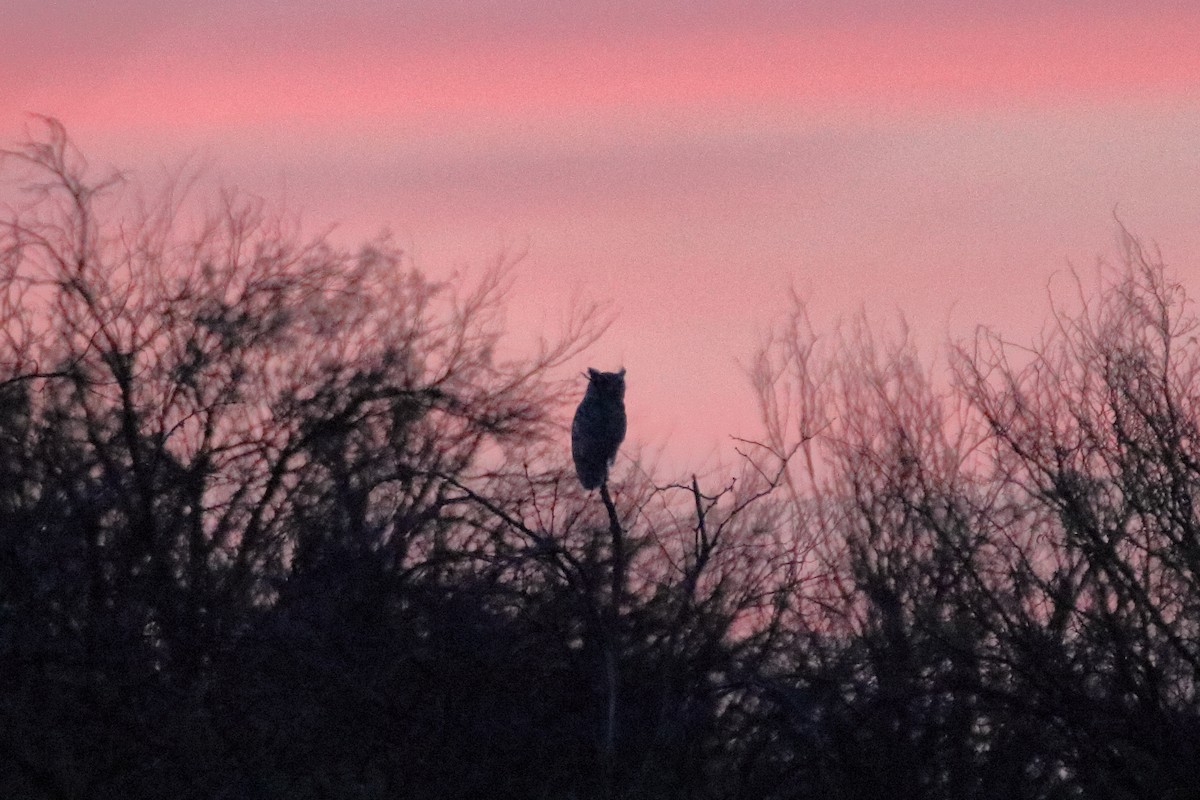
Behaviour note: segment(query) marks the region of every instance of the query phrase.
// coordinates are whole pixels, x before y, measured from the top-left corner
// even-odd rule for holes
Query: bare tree
[[[1013,539],[1008,549],[1016,594],[1007,618],[1012,659],[1025,680],[1042,686],[1045,704],[1078,760],[1077,779],[1092,791],[1154,797],[1191,784],[1198,745],[1194,707],[1200,658],[1197,648],[1198,598],[1195,500],[1200,484],[1197,438],[1200,361],[1195,313],[1182,285],[1171,280],[1159,257],[1122,229],[1120,264],[1101,267],[1102,290],[1089,294],[1074,273],[1077,296],[1074,310],[1058,308],[1042,341],[1031,351],[1020,351],[987,331],[958,350],[957,370],[963,390],[992,432],[988,445],[996,482],[1006,486],[1006,502],[1020,502],[1027,534]]]
[[[225,191],[206,203],[197,183],[181,178],[150,194],[123,175],[94,175],[57,122],[43,119],[38,139],[4,153],[0,168],[21,189],[0,217],[0,675],[0,795],[38,797],[691,797],[1152,798],[1193,796],[1200,751],[1200,521],[1200,324],[1185,291],[1151,251],[1123,232],[1121,261],[1054,311],[1042,339],[1021,348],[988,329],[949,348],[948,370],[923,357],[905,328],[883,337],[862,320],[821,337],[799,302],[749,369],[764,425],[757,440],[740,439],[737,471],[665,480],[635,457],[619,459],[601,495],[583,493],[570,468],[566,417],[572,389],[553,377],[603,332],[607,318],[597,306],[578,306],[559,336],[511,358],[500,313],[514,273],[505,256],[477,275],[433,281],[384,237],[350,251],[311,236],[257,199]]]
[[[1122,231],[1122,261],[1104,269],[1097,289],[1078,288],[1074,309],[1057,305],[1044,337],[1031,347],[1017,347],[990,330],[952,348],[949,375],[925,368],[905,333],[884,345],[862,322],[830,341],[814,336],[801,307],[782,333],[763,350],[753,372],[770,440],[801,444],[803,457],[790,475],[793,536],[815,556],[794,592],[796,651],[773,675],[760,677],[760,696],[791,738],[792,776],[833,796],[889,793],[905,796],[1163,796],[1189,787],[1199,739],[1194,703],[1197,671],[1194,561],[1198,361],[1197,322],[1182,285],[1172,282],[1157,255]]]
[[[177,183],[148,198],[117,175],[94,180],[58,122],[46,118],[43,137],[2,155],[27,192],[0,223],[0,380],[5,548],[14,575],[4,592],[5,615],[32,629],[9,654],[20,663],[66,663],[90,679],[81,702],[98,704],[96,718],[119,728],[121,715],[142,713],[99,698],[127,682],[131,690],[195,692],[206,692],[215,663],[258,614],[292,591],[290,582],[336,554],[374,553],[395,575],[448,563],[473,530],[460,524],[465,486],[485,487],[556,432],[565,388],[550,376],[602,333],[606,321],[594,307],[579,307],[560,338],[515,361],[497,357],[502,331],[499,309],[511,275],[510,262],[501,258],[471,286],[437,283],[415,270],[386,238],[351,252],[339,250],[322,237],[307,239],[258,200],[224,192],[213,206],[187,201]],[[70,743],[26,740],[21,730],[47,729],[35,694],[10,716],[6,740],[31,779],[59,758],[71,762]],[[105,768],[132,781],[140,766],[111,760]],[[88,791],[82,773],[63,777],[62,792]]]

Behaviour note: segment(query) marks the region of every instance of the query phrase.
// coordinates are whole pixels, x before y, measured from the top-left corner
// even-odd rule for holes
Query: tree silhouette
[[[350,251],[302,233],[259,200],[224,191],[207,203],[185,179],[151,194],[121,175],[95,177],[58,122],[47,119],[33,141],[5,153],[0,168],[21,189],[0,220],[0,675],[0,796],[40,798],[120,797],[973,798],[1195,798],[1200,729],[1196,695],[1200,664],[1200,350],[1194,306],[1154,253],[1122,231],[1121,261],[1053,313],[1042,340],[1017,348],[992,330],[950,347],[947,370],[933,369],[905,331],[881,337],[865,321],[819,337],[798,305],[749,370],[764,423],[757,440],[739,440],[740,466],[726,474],[661,479],[634,458],[619,459],[599,495],[582,491],[571,467],[568,427],[578,357],[605,329],[603,310],[581,305],[558,338],[509,359],[500,316],[512,272],[503,258],[475,279],[429,280],[385,237]]]
[[[1182,286],[1171,281],[1160,260],[1122,230],[1122,262],[1102,270],[1100,288],[1089,294],[1077,277],[1077,309],[1056,308],[1045,336],[1032,347],[1017,347],[988,329],[952,349],[952,374],[942,381],[922,364],[906,334],[884,346],[861,324],[830,344],[813,335],[800,307],[781,338],[764,350],[754,371],[770,438],[781,443],[813,429],[802,468],[791,472],[793,515],[817,557],[809,590],[793,602],[811,611],[793,624],[802,653],[764,692],[793,738],[784,749],[811,753],[787,764],[796,783],[831,796],[985,797],[1183,797],[1194,791],[1197,740],[1194,574],[1190,566],[1197,520],[1197,320]]]

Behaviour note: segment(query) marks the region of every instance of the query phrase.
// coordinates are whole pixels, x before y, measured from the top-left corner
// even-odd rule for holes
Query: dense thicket
[[[765,427],[735,475],[672,483],[623,458],[604,498],[582,492],[568,467],[564,405],[579,388],[552,379],[604,330],[602,314],[579,308],[560,337],[517,359],[500,335],[505,266],[443,284],[427,280],[385,239],[346,253],[322,238],[306,241],[257,202],[226,193],[205,210],[170,190],[147,198],[116,178],[95,180],[54,121],[42,137],[5,155],[3,174],[23,190],[0,224],[0,797],[398,798],[402,797],[1151,798],[1200,796],[1200,516],[1200,326],[1184,291],[1132,237],[1098,286],[1054,314],[1040,342],[1017,348],[989,331],[951,349],[947,369],[934,371],[904,334],[881,343],[863,324],[826,339],[813,335],[800,306],[751,369]]]

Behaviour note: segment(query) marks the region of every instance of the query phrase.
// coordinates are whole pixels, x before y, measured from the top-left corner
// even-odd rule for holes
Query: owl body
[[[587,375],[589,383],[584,397],[575,414],[572,426],[572,453],[578,478],[585,489],[596,489],[606,481],[609,469],[626,434],[626,415],[624,406],[625,370],[608,373],[589,368]]]

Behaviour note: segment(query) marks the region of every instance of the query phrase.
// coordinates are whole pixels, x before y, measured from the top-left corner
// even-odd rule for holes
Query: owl
[[[578,478],[585,489],[594,489],[606,482],[609,469],[626,434],[626,415],[624,405],[625,383],[625,369],[608,373],[589,368],[587,374],[589,383],[584,397],[575,414],[572,426],[572,453]]]

